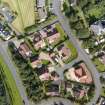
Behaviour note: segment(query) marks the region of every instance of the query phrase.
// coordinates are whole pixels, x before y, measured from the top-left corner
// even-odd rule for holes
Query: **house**
[[[73,94],[76,99],[80,99],[84,97],[86,94],[88,92],[83,89],[83,86],[79,85],[75,85],[72,89]]]
[[[60,96],[60,81],[55,81],[57,82],[52,82],[51,84],[47,85],[46,90],[46,95],[49,96]]]
[[[7,22],[12,23],[15,18],[14,14],[6,4],[1,4],[3,5],[0,5],[1,12],[0,12],[5,18]]]
[[[49,43],[50,44],[54,43],[55,42],[60,38],[60,34],[57,29],[56,30],[55,24],[51,24],[53,25],[49,25],[45,27],[45,28],[40,31],[40,33],[42,37],[42,38],[46,38],[46,39]]]
[[[70,57],[71,53],[70,49],[65,46],[67,45],[63,44],[60,44],[62,45],[58,46],[57,50],[58,50],[59,55],[61,58],[61,59],[65,61],[66,60]]]
[[[94,33],[95,34],[99,36],[100,35],[104,34],[105,32],[105,20],[100,20],[96,22],[91,25],[90,28]]]
[[[55,71],[53,71],[49,74],[51,74],[51,80],[57,81],[61,78],[59,78],[59,74]]]
[[[79,64],[75,67],[73,67],[66,71],[65,74],[67,79],[70,80],[82,83],[87,84],[91,84],[93,81],[92,77],[88,69],[84,63],[81,63]]]
[[[105,105],[105,97],[100,96],[96,104],[97,105]]]
[[[3,24],[1,22],[0,24],[0,35],[4,40],[8,40],[13,36],[13,32],[10,30],[5,29],[8,28],[8,26],[5,28]]]
[[[37,67],[41,67],[42,65],[41,60],[40,60],[38,55],[34,55],[36,56],[31,56],[30,59],[30,64],[33,69]]]
[[[50,74],[47,67],[43,65],[42,66],[42,67],[36,69],[36,72],[39,77],[41,81],[50,80]]]
[[[44,0],[37,0],[37,9],[39,14],[40,22],[42,22],[46,20],[47,16],[47,12],[45,3],[47,2]]]
[[[20,43],[20,45],[18,49],[19,53],[21,54],[24,59],[31,57],[32,53],[32,52],[29,47],[25,42],[21,42],[23,43]]]
[[[42,38],[41,37],[40,33],[35,33],[34,36],[33,40],[34,48],[37,50],[46,46],[46,44]]]
[[[76,83],[73,83],[69,81],[66,81],[65,84],[65,88],[66,92],[70,92],[73,98],[74,96],[76,99],[80,99],[84,97],[85,96],[87,96],[85,95],[89,92],[87,91],[91,88],[88,86]]]
[[[51,80],[54,81],[58,81],[59,80],[59,76],[56,72],[56,71],[49,72],[49,70],[47,66],[43,65],[41,67],[36,69],[36,72],[39,77],[41,81]]]

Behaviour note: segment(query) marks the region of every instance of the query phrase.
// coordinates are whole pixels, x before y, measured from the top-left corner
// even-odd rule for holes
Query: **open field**
[[[8,3],[12,10],[17,12],[17,16],[13,23],[13,25],[18,31],[23,32],[24,31],[24,27],[25,28],[34,24],[35,24],[35,18],[34,7],[35,1],[33,0],[26,0],[28,1],[24,0],[1,0],[4,2]]]
[[[0,65],[1,65],[3,69],[2,70],[3,74],[5,77],[5,81],[8,88],[8,91],[12,100],[12,104],[15,105],[23,105],[21,97],[16,86],[15,82],[9,69],[4,62],[2,57],[1,56],[0,54]]]

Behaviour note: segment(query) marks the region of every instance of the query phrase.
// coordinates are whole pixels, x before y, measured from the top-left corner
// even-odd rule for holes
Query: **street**
[[[9,69],[11,72],[16,83],[16,85],[18,89],[22,99],[23,101],[24,99],[25,105],[30,105],[30,103],[28,99],[26,94],[25,89],[22,83],[21,78],[20,78],[15,66],[14,65],[10,57],[7,49],[8,49],[8,48],[7,44],[8,46],[7,42],[4,42],[0,41],[0,55],[2,55],[2,57],[3,57],[6,64],[9,68]]]
[[[73,43],[77,50],[79,55],[79,58],[85,62],[89,69],[92,75],[94,81],[95,87],[95,94],[93,98],[87,105],[91,105],[96,102],[100,95],[101,89],[101,85],[99,77],[100,76],[97,70],[93,64],[89,57],[81,47],[79,43],[77,41],[75,36],[73,35],[72,34],[70,30],[69,22],[67,18],[65,17],[61,11],[60,6],[61,8],[60,1],[61,0],[54,0],[53,3],[53,11],[58,17],[58,19],[60,22],[67,35],[68,35],[71,42]]]

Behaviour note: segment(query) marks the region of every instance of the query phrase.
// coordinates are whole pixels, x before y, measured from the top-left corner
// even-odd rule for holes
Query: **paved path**
[[[64,72],[66,69],[70,69],[73,65],[81,60],[79,57],[78,58],[74,60],[68,64],[65,64],[64,67],[55,67],[56,72],[57,72],[62,80],[64,80]]]
[[[59,103],[61,102],[65,105],[73,105],[69,100],[62,98],[56,97],[52,97],[54,98],[50,98],[46,100],[41,101],[39,104],[36,105],[54,105],[54,101],[55,103],[56,101],[57,105],[61,105]]]
[[[68,35],[70,40],[74,45],[78,51],[79,55],[80,58],[85,61],[86,65],[88,66],[89,70],[91,70],[92,75],[94,80],[96,90],[95,88],[95,95],[91,101],[92,102],[90,102],[86,105],[91,105],[96,102],[100,94],[101,89],[101,85],[99,77],[99,74],[92,62],[89,57],[81,47],[77,40],[76,41],[76,37],[73,35],[72,34],[70,28],[68,19],[65,17],[61,11],[60,6],[60,0],[54,0],[53,3],[53,11],[58,17],[58,19],[60,22],[67,35]]]
[[[7,42],[4,42],[0,41],[0,53],[4,59],[4,60],[6,64],[9,68],[12,74],[15,81],[20,94],[22,98],[25,102],[25,105],[30,105],[29,102],[29,101],[25,92],[25,89],[24,88],[21,80],[18,73],[17,74],[16,68],[13,64],[13,63],[10,58],[7,50]],[[17,101],[18,101],[18,100],[17,99]]]

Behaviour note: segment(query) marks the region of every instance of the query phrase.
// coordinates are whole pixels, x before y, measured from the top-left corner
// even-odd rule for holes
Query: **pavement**
[[[25,89],[22,83],[21,78],[20,78],[15,66],[14,65],[10,57],[7,49],[8,49],[7,46],[8,48],[7,44],[8,46],[7,42],[4,42],[0,41],[0,55],[2,55],[2,57],[3,57],[6,64],[9,68],[10,72],[11,72],[16,83],[16,85],[18,89],[22,99],[23,101],[24,99],[25,105],[30,105],[30,103],[28,99],[26,94]]]
[[[100,77],[100,76],[97,69],[96,68],[93,64],[89,57],[81,47],[80,43],[78,43],[78,41],[75,36],[71,33],[69,22],[69,21],[61,11],[61,6],[60,2],[61,4],[60,0],[53,0],[53,13],[57,15],[59,21],[65,32],[69,37],[70,41],[73,43],[76,48],[77,49],[79,58],[85,62],[91,73],[94,81],[95,87],[95,94],[93,98],[94,99],[90,99],[92,100],[86,105],[91,105],[96,102],[98,98],[100,95],[101,89],[101,85],[99,77]]]
[[[68,100],[63,98],[55,97],[51,98],[50,98],[46,100],[41,101],[39,104],[36,105],[73,105],[73,103],[72,103]],[[61,101],[63,104],[60,104]],[[57,104],[54,104],[55,103]]]

